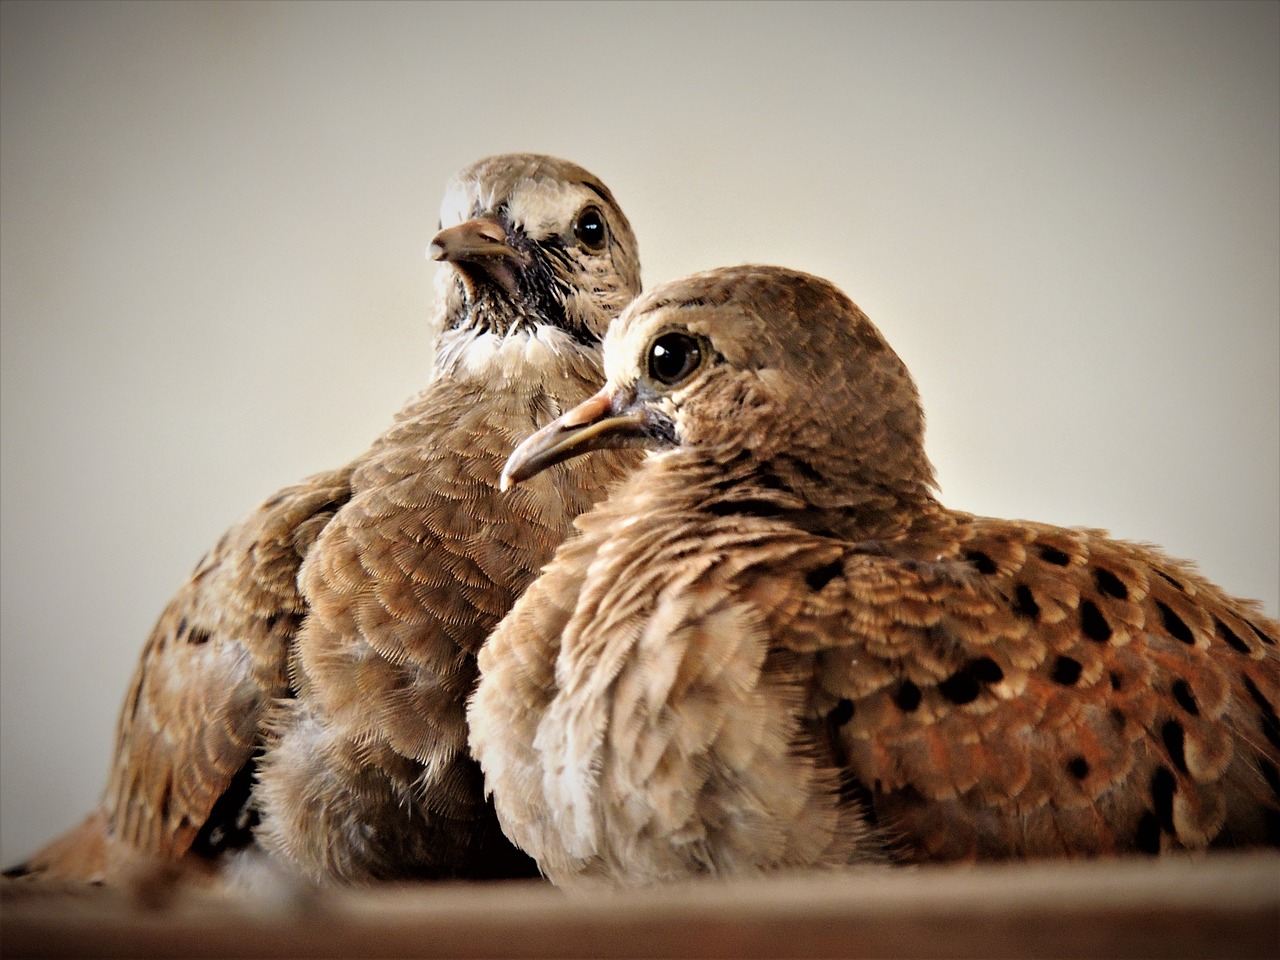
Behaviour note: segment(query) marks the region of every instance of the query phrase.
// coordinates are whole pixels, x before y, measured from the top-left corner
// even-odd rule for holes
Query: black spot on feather
[[[968,666],[971,672],[979,682],[986,684],[992,684],[1000,682],[1004,677],[1003,671],[995,661],[987,657],[982,657],[970,661]]]
[[[1160,613],[1164,628],[1175,638],[1187,645],[1194,645],[1195,641],[1193,633],[1183,620],[1166,604],[1157,600],[1156,605]]]
[[[1253,682],[1246,674],[1243,678],[1244,687],[1261,711],[1261,724],[1263,733],[1268,740],[1276,749],[1280,751],[1280,717],[1278,717],[1274,707],[1261,692]]]
[[[1024,584],[1019,584],[1016,589],[1013,610],[1017,615],[1034,620],[1039,616],[1040,608],[1030,588]]]
[[[1199,713],[1198,704],[1190,687],[1186,680],[1179,678],[1172,685],[1171,691],[1175,700],[1186,713],[1195,717]]]
[[[1045,545],[1040,547],[1040,556],[1046,562],[1054,565],[1063,566],[1067,566],[1070,561],[1069,555],[1061,550],[1051,546]]]
[[[965,552],[964,556],[967,561],[972,564],[979,573],[985,575],[990,575],[996,573],[998,568],[992,559],[984,552],[977,550]]]
[[[1251,621],[1246,621],[1255,634],[1267,645],[1276,645],[1276,640],[1263,631],[1259,626]]]
[[[1251,654],[1251,648],[1219,618],[1215,618],[1215,631],[1217,635],[1233,649],[1240,653],[1247,655]]]
[[[1095,642],[1104,643],[1111,638],[1113,631],[1106,619],[1099,609],[1092,601],[1086,599],[1081,601],[1079,611],[1082,630],[1087,638]]]
[[[835,561],[809,571],[805,575],[806,584],[815,592],[820,591],[843,572],[843,564],[839,561]]]
[[[1117,599],[1124,600],[1128,599],[1128,589],[1122,580],[1110,571],[1100,567],[1094,569],[1094,580],[1100,592]]]
[[[1059,656],[1055,662],[1051,674],[1051,679],[1056,683],[1066,686],[1074,685],[1078,681],[1082,671],[1082,666],[1080,662],[1068,656]]]
[[[980,693],[982,686],[998,682],[1003,679],[1003,672],[997,663],[989,658],[984,657],[969,661],[957,671],[938,685],[938,689],[946,699],[958,705],[966,704],[976,700]]]
[[[1185,730],[1177,720],[1168,720],[1163,724],[1161,734],[1166,749],[1176,769],[1182,773],[1188,773],[1185,758]]]
[[[904,679],[893,695],[894,703],[903,711],[908,713],[913,712],[919,707],[922,697],[920,689],[909,679]]]

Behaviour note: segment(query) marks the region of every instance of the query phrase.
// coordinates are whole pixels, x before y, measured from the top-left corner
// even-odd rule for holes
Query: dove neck
[[[894,539],[931,520],[942,508],[933,495],[931,472],[912,480],[861,475],[855,480],[830,470],[842,465],[837,458],[829,458],[820,466],[784,453],[761,459],[742,449],[732,452],[702,451],[673,451],[664,464],[675,489],[684,490],[696,509],[719,516],[738,515],[774,519],[816,534],[854,541],[866,539]]]

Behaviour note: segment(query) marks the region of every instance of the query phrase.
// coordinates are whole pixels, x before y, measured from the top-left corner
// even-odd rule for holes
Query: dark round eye
[[[667,386],[674,386],[687,379],[698,369],[702,360],[702,349],[698,340],[688,334],[673,332],[668,332],[658,337],[650,347],[648,357],[648,373],[651,378]]]
[[[583,209],[579,214],[573,226],[574,236],[587,249],[597,251],[604,247],[607,239],[607,232],[604,217],[598,207],[591,205]]]

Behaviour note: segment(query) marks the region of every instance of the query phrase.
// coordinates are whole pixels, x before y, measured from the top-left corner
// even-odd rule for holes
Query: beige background
[[[488,153],[533,149],[572,158],[604,177],[625,206],[640,237],[647,284],[728,262],[775,261],[831,277],[870,313],[916,374],[930,418],[929,443],[948,503],[968,510],[1106,528],[1192,558],[1227,589],[1280,609],[1280,120],[1276,3],[627,5],[623,4],[29,4],[5,1],[2,9],[2,233],[2,640],[0,650],[0,854],[6,865],[89,809],[104,782],[116,712],[144,636],[169,595],[222,530],[279,486],[357,454],[424,379],[431,268],[423,259],[444,180],[457,168]]]

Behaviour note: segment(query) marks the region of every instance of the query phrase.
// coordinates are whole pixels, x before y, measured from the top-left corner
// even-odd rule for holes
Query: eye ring
[[[654,338],[647,351],[647,364],[648,376],[653,380],[668,387],[678,386],[690,379],[702,365],[707,354],[702,343],[698,338],[686,333],[675,331],[669,331]]]
[[[573,226],[574,236],[583,247],[594,252],[600,251],[606,246],[608,238],[608,231],[603,213],[596,205],[592,204],[582,209],[575,219]]]

